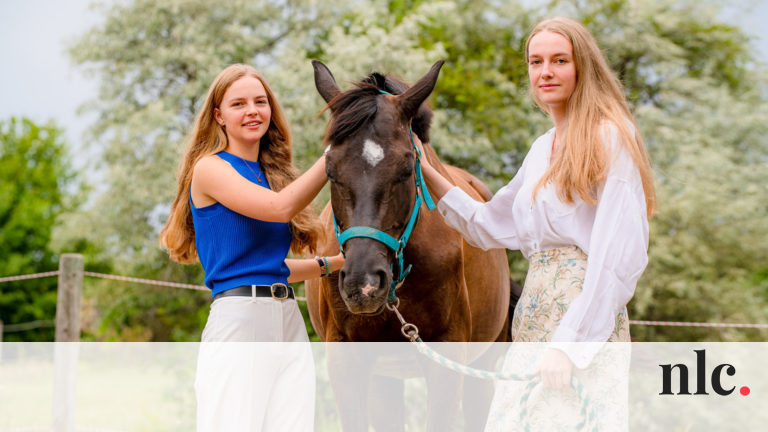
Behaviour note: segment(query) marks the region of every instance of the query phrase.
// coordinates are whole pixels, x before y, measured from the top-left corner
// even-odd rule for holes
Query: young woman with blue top
[[[211,289],[213,300],[207,323],[203,332],[195,387],[198,401],[198,431],[311,430],[313,426],[314,398],[314,367],[308,343],[292,347],[284,344],[207,344],[211,342],[309,342],[306,329],[289,283],[327,275],[340,268],[345,260],[341,255],[311,259],[285,259],[290,249],[296,254],[313,250],[322,231],[320,226],[307,207],[327,181],[323,156],[306,172],[299,177],[291,163],[292,142],[289,127],[281,108],[263,76],[251,66],[236,63],[224,69],[213,82],[198,116],[180,166],[177,195],[160,239],[173,260],[183,263],[192,263],[199,259],[205,272],[205,285]]]
[[[536,140],[513,179],[486,203],[477,202],[449,183],[423,159],[423,173],[431,192],[439,198],[438,208],[447,223],[461,233],[469,243],[482,248],[505,248],[521,250],[530,264],[523,291],[514,311],[511,332],[514,342],[545,342],[547,346],[530,371],[540,376],[546,388],[566,392],[574,369],[586,369],[604,341],[630,342],[626,306],[632,297],[638,280],[648,262],[649,219],[656,207],[652,170],[642,138],[627,105],[622,85],[611,71],[592,35],[580,24],[565,17],[541,21],[529,35],[525,48],[531,94],[537,104],[553,121],[554,127]],[[495,395],[487,431],[523,429],[518,413],[524,383],[510,381],[502,383]],[[604,410],[599,420],[606,430],[626,430],[626,410]],[[604,401],[620,403],[627,388],[602,387]],[[532,425],[535,430],[559,430],[561,426],[546,423]],[[544,422],[557,421],[557,410],[542,418]]]

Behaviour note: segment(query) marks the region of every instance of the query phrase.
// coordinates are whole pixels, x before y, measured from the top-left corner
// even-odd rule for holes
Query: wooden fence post
[[[80,310],[83,275],[83,256],[78,254],[61,254],[59,266],[57,306],[54,351],[54,378],[52,416],[54,432],[75,432],[75,404],[78,355],[79,351],[78,342],[80,338]]]
[[[75,426],[77,367],[79,356],[79,343],[75,342],[57,342],[53,344],[54,348],[54,375],[52,409],[52,432],[75,432]]]
[[[59,266],[55,337],[55,342],[77,342],[80,338],[80,310],[83,275],[83,257],[79,254],[62,254],[60,258]]]

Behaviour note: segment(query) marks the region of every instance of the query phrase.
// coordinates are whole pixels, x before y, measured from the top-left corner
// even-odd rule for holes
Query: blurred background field
[[[75,397],[72,402],[74,421],[77,430],[125,431],[189,431],[195,429],[194,371],[198,344],[113,344],[83,343],[75,345],[74,356],[79,358],[74,378]],[[47,431],[53,423],[54,377],[54,343],[27,344],[5,343],[0,372],[0,430],[11,431],[34,427]]]
[[[188,432],[196,429],[196,407],[194,384],[199,343],[6,343],[0,344],[0,432],[50,432],[53,424],[54,399],[72,415],[75,432]],[[326,367],[326,345],[313,342],[312,349],[316,367],[316,431],[321,432],[332,432],[340,430],[337,410]],[[406,383],[405,389],[408,406],[407,421],[411,430],[420,430],[425,420],[424,406],[426,398],[423,380],[413,379]],[[70,378],[69,387],[55,387],[55,366],[68,363],[77,364],[68,374],[62,373]],[[407,351],[415,355],[415,349],[406,343],[379,345],[375,350],[393,353]],[[55,395],[66,394],[67,389],[73,390],[74,397],[67,403]],[[357,344],[353,349],[358,353],[371,350],[371,345]]]
[[[56,346],[52,343],[4,343],[0,366],[0,432],[48,432],[52,430],[54,405],[54,359],[57,355],[60,365],[66,351],[77,361],[71,377],[75,395],[70,404],[75,432],[187,432],[195,430],[196,404],[194,394],[194,381],[198,343],[69,343]],[[768,418],[768,413],[764,409],[768,392],[768,379],[762,371],[768,348],[766,343],[642,343],[610,345],[611,351],[599,355],[631,357],[628,406],[630,430],[659,431],[682,430],[759,430]],[[326,367],[328,344],[312,343],[316,369],[316,432],[332,432],[342,430]],[[705,350],[706,395],[660,395],[662,388],[659,364],[682,364],[689,368],[689,388],[691,393],[698,391],[697,353],[693,350]],[[426,389],[423,378],[407,379],[405,386],[405,407],[406,431],[424,430],[426,406]],[[372,355],[401,359],[420,355],[409,342],[385,344],[343,344],[346,355]],[[720,382],[725,389],[734,389],[730,395],[721,396],[713,392],[709,376],[719,364],[728,364],[734,367],[734,374],[720,373]],[[530,350],[540,352],[546,344],[495,344],[494,349]],[[419,373],[418,361],[408,364],[399,368],[408,373]],[[675,373],[671,390],[679,393],[679,375]],[[744,386],[751,388],[748,396],[741,396],[740,389]],[[379,394],[380,401],[395,394]],[[376,370],[392,370],[390,364]],[[596,377],[607,376],[602,368]],[[457,430],[462,430],[459,418]]]

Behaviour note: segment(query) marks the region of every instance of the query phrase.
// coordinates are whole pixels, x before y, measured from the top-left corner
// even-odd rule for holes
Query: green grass
[[[194,376],[197,344],[177,344],[173,348],[164,343],[162,351],[155,359],[147,344],[81,344],[78,355],[77,372],[74,381],[74,420],[76,429],[123,431],[190,431],[195,429]],[[0,366],[0,431],[34,427],[50,427],[53,418],[54,378],[53,344],[36,344],[46,345],[39,355],[20,354],[14,359],[6,354]]]

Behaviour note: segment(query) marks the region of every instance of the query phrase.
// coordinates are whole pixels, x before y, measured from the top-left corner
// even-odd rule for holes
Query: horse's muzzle
[[[346,268],[346,264],[340,273],[339,282],[340,294],[349,311],[356,314],[377,314],[382,311],[388,296],[388,289],[390,285],[391,275],[386,268],[376,268],[366,271],[352,271]]]

